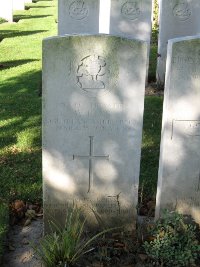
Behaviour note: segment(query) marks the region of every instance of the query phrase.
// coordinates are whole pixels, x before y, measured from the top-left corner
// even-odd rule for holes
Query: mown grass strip
[[[2,41],[0,44],[0,126],[0,173],[1,178],[0,183],[0,197],[6,201],[11,201],[15,199],[21,199],[33,201],[42,199],[41,164],[41,99],[38,95],[41,90],[41,67],[42,45],[42,39],[56,34],[57,25],[55,21],[57,1],[40,1],[28,5],[30,9],[15,13],[13,18],[19,22],[10,24],[6,23],[0,25],[0,37]]]
[[[41,158],[41,97],[38,95],[41,90],[41,69],[42,39],[56,34],[57,25],[55,21],[57,1],[41,1],[27,5],[30,9],[14,13],[14,20],[18,23],[6,23],[0,24],[0,124],[0,258],[3,253],[3,242],[8,226],[8,206],[5,204],[16,199],[21,199],[27,201],[41,201],[42,197]]]

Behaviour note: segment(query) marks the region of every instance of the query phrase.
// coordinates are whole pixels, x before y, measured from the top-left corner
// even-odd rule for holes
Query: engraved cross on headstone
[[[88,159],[89,161],[89,178],[88,193],[90,193],[93,183],[93,171],[94,173],[93,166],[93,160],[98,159],[104,159],[109,160],[109,155],[105,156],[107,155],[94,155],[94,136],[89,136],[90,142],[89,155],[81,156],[83,155],[73,155],[73,160],[77,158],[84,159]]]

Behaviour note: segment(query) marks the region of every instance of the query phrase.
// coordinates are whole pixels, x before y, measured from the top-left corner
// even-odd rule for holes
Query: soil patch
[[[42,265],[38,258],[34,254],[33,250],[29,242],[37,243],[40,239],[42,237],[43,227],[43,219],[41,218],[36,218],[38,219],[32,221],[30,225],[26,226],[20,225],[12,225],[8,234],[7,244],[6,248],[7,248],[3,258],[3,267],[42,267]]]

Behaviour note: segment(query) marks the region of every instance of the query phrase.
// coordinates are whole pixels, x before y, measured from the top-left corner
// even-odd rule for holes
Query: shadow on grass
[[[29,8],[46,8],[51,7],[53,6],[32,6]]]
[[[152,43],[150,50],[149,66],[148,78],[148,82],[155,82],[156,80],[156,74],[157,58],[157,45],[153,45]]]
[[[16,199],[20,199],[28,201],[42,200],[41,147],[41,98],[38,97],[38,92],[41,85],[41,70],[34,70],[28,71],[29,66],[23,65],[32,62],[30,68],[34,67],[34,62],[37,59],[29,59],[29,56],[26,57],[26,51],[22,51],[22,60],[9,61],[5,58],[0,64],[2,65],[0,89],[0,118],[1,122],[0,127],[0,197],[6,201],[11,201]],[[43,33],[49,32],[45,30],[33,30],[28,28],[21,30],[17,27],[15,30],[3,28],[0,32],[0,40],[6,38],[10,38],[33,35]],[[49,17],[49,12],[43,15],[36,14],[32,16],[25,15],[16,15],[17,18],[35,19]],[[38,4],[43,8],[48,7],[41,4],[50,5],[52,2]],[[21,70],[8,69],[17,66],[22,66]],[[35,8],[34,6],[30,5],[30,8]],[[25,69],[25,73],[21,74]]]
[[[41,158],[41,150],[36,151],[22,152],[16,150],[7,154],[1,159],[0,172],[1,173],[0,192],[1,198],[6,202],[10,202],[16,199],[20,199],[28,201],[41,201],[42,197],[42,182],[41,165],[42,167]]]
[[[32,3],[45,2],[52,2],[54,0],[32,0]]]
[[[52,16],[54,15],[34,15],[36,16],[32,15],[14,15],[13,21],[15,22],[19,22],[17,21],[24,19],[28,19],[43,18]]]
[[[7,23],[7,20],[4,19],[0,17],[0,24]]]
[[[25,60],[18,60],[6,61],[0,62],[0,70],[5,69],[9,69],[13,67],[15,67],[26,64],[32,62],[37,61],[41,61],[37,59],[27,59]]]
[[[47,30],[43,30],[29,31],[25,31],[9,30],[1,30],[0,33],[0,41],[1,41],[5,38],[10,38],[22,36],[26,36],[40,33],[45,32],[47,32]]]
[[[37,96],[39,90],[41,85],[41,71],[34,71],[36,72],[29,71],[24,74],[19,76],[15,76],[9,79],[8,79],[0,84],[0,94],[8,94],[12,93],[12,95],[19,94],[32,94],[35,96]],[[24,93],[20,93],[23,92],[20,90],[23,90]]]
[[[162,114],[162,110],[163,98],[156,96],[147,96],[145,99],[144,118],[143,133],[143,137],[141,157],[140,180],[140,188],[142,188],[143,193],[145,197],[150,196],[154,196],[155,198],[157,186],[158,168],[159,158],[160,142],[161,130]]]
[[[42,186],[41,177],[41,100],[37,95],[36,91],[40,83],[41,75],[41,71],[32,71],[20,76],[10,78],[0,85],[0,92],[4,94],[0,99],[0,115],[1,121],[0,144],[1,149],[0,158],[0,196],[6,200],[9,201],[16,199],[34,200],[42,198],[41,190]]]

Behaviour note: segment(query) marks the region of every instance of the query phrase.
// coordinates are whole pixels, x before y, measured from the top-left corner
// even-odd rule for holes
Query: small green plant
[[[64,229],[61,229],[53,223],[50,225],[56,230],[51,232],[53,233],[47,235],[40,241],[40,245],[38,246],[33,245],[35,251],[41,258],[46,267],[55,267],[59,266],[64,267],[70,267],[75,265],[79,259],[81,257],[85,254],[91,250],[89,247],[95,239],[102,235],[111,230],[112,229],[108,229],[101,232],[88,239],[83,238],[84,233],[85,219],[83,220],[81,217],[81,209],[75,206],[69,211]]]
[[[193,225],[185,222],[184,216],[175,212],[164,211],[162,218],[157,221],[152,227],[149,232],[152,236],[154,238],[153,241],[147,242],[147,240],[144,244],[144,248],[147,254],[154,262],[160,266],[193,266],[197,258],[200,251],[200,245],[196,238],[195,229],[197,228]]]

